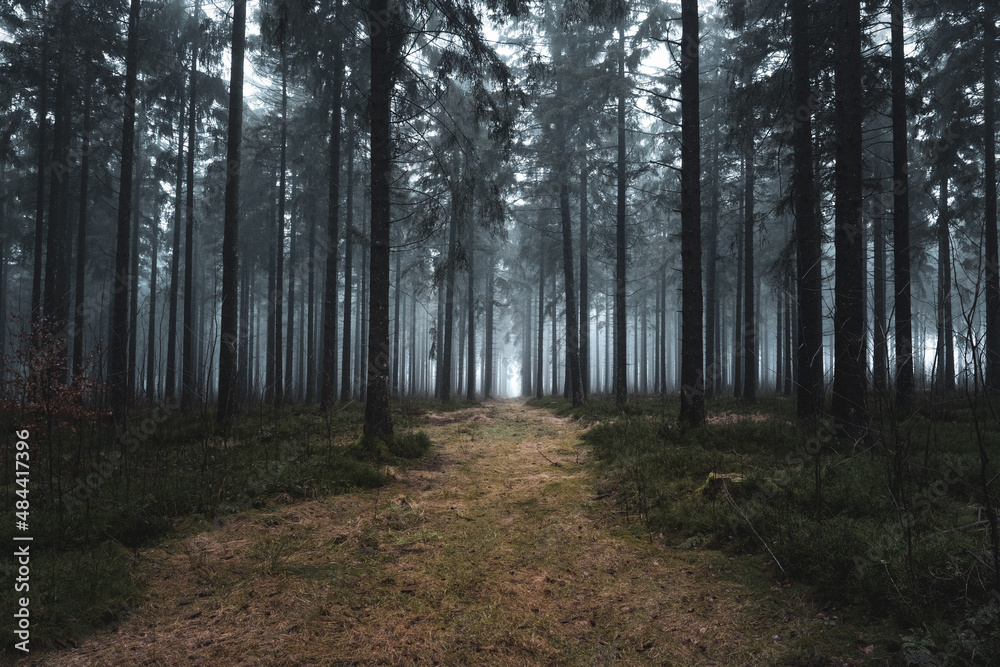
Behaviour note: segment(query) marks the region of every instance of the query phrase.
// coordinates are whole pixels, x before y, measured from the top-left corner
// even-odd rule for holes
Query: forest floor
[[[864,630],[812,601],[806,589],[776,581],[761,557],[733,558],[717,551],[677,550],[666,537],[647,535],[596,492],[596,477],[580,438],[586,426],[514,400],[498,400],[452,412],[430,413],[418,422],[435,444],[429,455],[407,470],[392,471],[396,480],[383,489],[277,504],[266,510],[245,511],[136,553],[134,567],[146,593],[139,605],[109,633],[90,638],[75,648],[32,655],[23,665],[367,665],[372,664],[545,665],[827,665],[862,664],[872,650]]]

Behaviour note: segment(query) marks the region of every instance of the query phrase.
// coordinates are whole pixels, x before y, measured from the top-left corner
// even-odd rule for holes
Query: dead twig
[[[787,576],[787,573],[782,566],[771,549],[757,531],[750,520],[740,507],[733,500],[723,479],[723,487],[726,498],[737,510],[747,523],[755,535],[765,547],[780,570]]]
[[[541,451],[538,443],[536,443],[536,451],[547,461],[552,465],[556,467],[561,467],[562,465],[561,463],[554,461],[548,457]]]

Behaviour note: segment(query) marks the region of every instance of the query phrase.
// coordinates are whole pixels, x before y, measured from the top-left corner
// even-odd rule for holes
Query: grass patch
[[[621,408],[602,395],[575,409],[562,397],[530,402],[534,405],[592,424],[584,439],[592,448],[600,475],[598,491],[611,495],[627,519],[633,517],[648,535],[663,534],[667,542],[682,549],[721,549],[727,554],[763,556],[772,561],[772,576],[808,585],[818,599],[827,604],[854,606],[870,620],[886,619],[905,629],[895,648],[912,665],[947,656],[960,664],[978,664],[974,655],[1000,655],[1000,634],[996,631],[1000,597],[993,589],[992,560],[980,476],[980,460],[971,408],[930,406],[926,399],[909,418],[899,423],[876,415],[870,438],[864,444],[836,437],[825,422],[803,423],[794,417],[794,400],[767,397],[752,405],[725,397],[709,402],[707,426],[693,430],[677,424],[677,398],[633,398]],[[994,456],[985,473],[993,507],[1000,468]],[[980,422],[986,442],[1000,443],[998,424]]]
[[[400,434],[389,442],[382,457],[357,446],[364,405],[353,403],[325,412],[309,406],[290,406],[277,410],[263,405],[247,409],[225,431],[217,427],[213,410],[206,408],[184,414],[172,407],[149,408],[130,415],[124,431],[100,419],[63,420],[49,433],[31,428],[30,534],[34,538],[32,568],[32,648],[59,645],[106,627],[134,604],[140,585],[133,579],[129,555],[174,533],[179,525],[202,530],[239,512],[360,489],[376,488],[388,482],[388,465],[399,466],[424,455],[432,444],[425,433],[408,431],[429,405],[411,402],[393,415]],[[280,573],[289,546],[281,542],[258,544],[260,573]],[[0,454],[5,480],[14,480],[14,438],[5,438]],[[23,427],[17,414],[0,413],[0,426],[8,434]],[[0,489],[0,498],[12,508],[18,487],[8,481]],[[7,586],[0,594],[4,608],[13,608],[15,593]],[[15,531],[11,521],[0,527],[0,538],[10,544]]]

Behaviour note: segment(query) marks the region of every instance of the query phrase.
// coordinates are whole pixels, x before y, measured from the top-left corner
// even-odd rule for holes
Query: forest
[[[523,417],[552,427],[527,454],[564,472],[578,465],[597,476],[588,494],[650,546],[656,538],[699,557],[757,558],[755,571],[802,592],[823,619],[841,604],[867,638],[801,633],[787,653],[756,647],[732,660],[675,652],[681,664],[992,664],[1000,650],[1000,528],[998,522],[1000,339],[996,158],[997,6],[989,0],[553,0],[2,0],[0,12],[0,417],[6,506],[24,513],[1,533],[9,541],[28,529],[40,550],[35,646],[57,651],[118,622],[142,597],[139,550],[288,502],[362,491],[375,496],[367,533],[336,535],[336,544],[384,555],[387,536],[416,526],[385,518],[417,506],[398,502],[379,514],[379,489],[435,467],[465,435],[514,450]],[[300,576],[286,543],[266,538],[261,577]],[[625,640],[610,659],[631,664],[672,655],[661,640]],[[598,659],[554,644],[493,657],[542,663]],[[585,465],[555,444],[569,438],[589,448]],[[371,658],[372,665],[426,659],[420,652]],[[367,664],[361,648],[335,649]],[[491,664],[467,655],[454,664]]]

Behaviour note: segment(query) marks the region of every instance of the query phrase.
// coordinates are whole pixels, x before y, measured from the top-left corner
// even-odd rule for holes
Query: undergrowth
[[[31,483],[29,487],[30,515],[28,532],[16,531],[12,520],[0,527],[0,539],[9,545],[15,533],[31,536],[31,648],[65,645],[92,631],[112,626],[141,596],[141,585],[132,578],[132,562],[142,548],[175,531],[175,526],[195,526],[223,522],[227,515],[295,498],[310,498],[354,489],[379,487],[388,481],[388,466],[402,466],[427,452],[431,444],[425,433],[409,431],[423,406],[412,402],[393,414],[398,434],[374,453],[359,437],[364,405],[355,402],[324,413],[308,406],[288,406],[279,410],[262,405],[245,410],[226,432],[217,428],[213,409],[205,408],[186,413],[172,407],[155,406],[132,410],[123,429],[99,414],[64,416],[50,424],[26,424],[27,414],[10,408],[0,411],[0,427],[5,435],[0,453],[4,474],[1,494],[6,507],[15,506],[15,430],[29,429]],[[13,608],[16,596],[11,585],[0,592],[4,610]],[[2,559],[3,573],[9,582],[15,576],[13,559]]]
[[[566,399],[544,399],[532,403],[594,424],[584,438],[593,450],[601,476],[599,490],[612,495],[626,517],[635,517],[649,534],[664,533],[679,548],[717,548],[732,554],[761,553],[773,561],[774,576],[811,584],[818,596],[833,603],[858,605],[874,618],[890,618],[909,631],[899,640],[898,655],[909,664],[982,664],[1000,654],[1000,593],[997,589],[982,494],[977,436],[971,410],[923,405],[901,424],[877,418],[866,441],[839,438],[827,421],[801,422],[794,417],[794,400],[766,397],[751,406],[735,399],[717,398],[708,403],[709,424],[693,430],[677,425],[677,397],[633,398],[621,410],[608,397],[594,397],[584,407],[572,408]],[[981,435],[995,449],[1000,431],[996,423],[980,423]],[[985,473],[993,497],[1000,468],[993,459]]]

